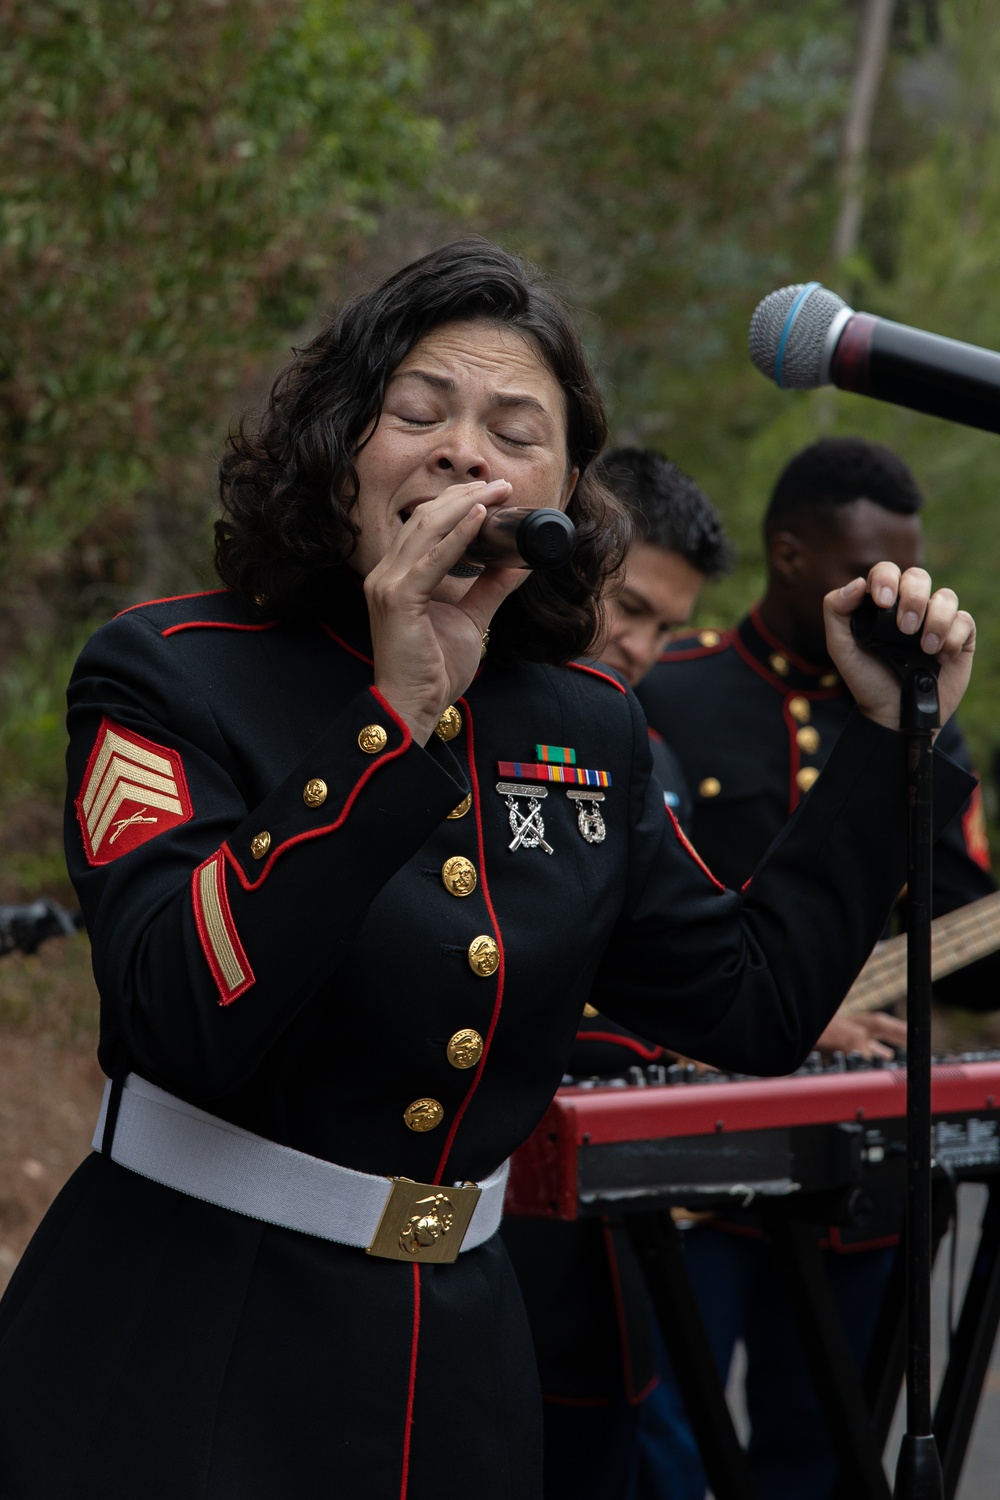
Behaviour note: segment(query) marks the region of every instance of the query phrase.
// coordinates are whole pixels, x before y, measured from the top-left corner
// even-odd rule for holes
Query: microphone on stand
[[[491,511],[486,517],[476,538],[463,555],[461,566],[480,570],[484,567],[507,567],[539,570],[562,567],[572,556],[576,542],[576,532],[573,522],[560,510],[553,508],[507,507]]]
[[[1000,353],[920,330],[850,308],[841,298],[817,282],[787,286],[766,296],[758,305],[749,324],[749,351],[756,368],[784,389],[810,389],[831,383],[836,387],[991,432],[1000,432]]]

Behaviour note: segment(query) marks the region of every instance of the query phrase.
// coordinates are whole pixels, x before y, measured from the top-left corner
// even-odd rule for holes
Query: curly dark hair
[[[625,505],[635,528],[637,539],[677,553],[707,578],[718,578],[733,570],[734,550],[724,531],[720,515],[695,480],[657,450],[620,447],[605,453],[598,462],[597,472]]]
[[[629,516],[592,467],[607,437],[604,405],[582,344],[565,308],[541,283],[538,271],[487,240],[469,238],[439,248],[349,301],[311,342],[297,351],[277,378],[262,416],[253,425],[245,418],[229,438],[219,469],[223,516],[216,524],[216,569],[226,587],[284,617],[323,617],[344,581],[343,566],[356,544],[359,529],[352,516],[360,487],[353,460],[380,415],[388,379],[409,351],[431,330],[457,321],[486,321],[529,338],[558,381],[566,399],[568,464],[581,472],[566,511],[578,530],[574,558],[563,568],[533,573],[502,605],[491,626],[490,660],[517,657],[559,665],[589,650],[598,632],[600,596],[607,581],[619,570],[631,535]]]

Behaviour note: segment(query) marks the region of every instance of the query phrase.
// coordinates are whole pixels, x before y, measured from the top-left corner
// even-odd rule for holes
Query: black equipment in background
[[[852,309],[838,296],[817,282],[788,286],[765,297],[754,311],[749,330],[750,356],[760,372],[783,388],[810,389],[831,383],[840,388],[948,420],[993,432],[1000,432],[1000,353],[923,331]]]
[[[34,954],[42,942],[51,937],[62,935],[70,935],[82,927],[82,915],[79,911],[70,912],[50,898],[42,898],[24,905],[0,905],[0,957],[17,949],[26,954]]]

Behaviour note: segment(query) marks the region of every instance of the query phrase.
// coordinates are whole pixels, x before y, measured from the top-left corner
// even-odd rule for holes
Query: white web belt
[[[110,1156],[113,1161],[153,1181],[209,1203],[249,1217],[387,1257],[422,1262],[445,1262],[485,1242],[499,1228],[509,1163],[505,1163],[480,1184],[433,1185],[367,1174],[317,1158],[258,1136],[179,1099],[132,1073],[125,1080]],[[112,1084],[108,1080],[93,1140],[94,1150],[100,1150]]]

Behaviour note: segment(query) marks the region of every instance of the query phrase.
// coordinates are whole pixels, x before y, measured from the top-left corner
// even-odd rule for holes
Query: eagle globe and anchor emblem
[[[399,1237],[399,1247],[411,1255],[418,1255],[421,1249],[427,1249],[451,1231],[455,1222],[454,1208],[449,1198],[444,1193],[435,1193],[416,1202],[414,1209]]]

